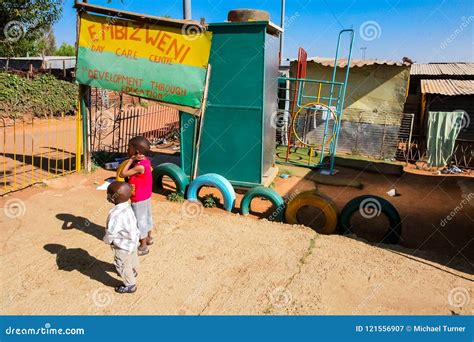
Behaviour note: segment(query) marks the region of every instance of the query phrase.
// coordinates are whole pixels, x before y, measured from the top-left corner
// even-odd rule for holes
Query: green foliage
[[[212,208],[216,207],[219,202],[219,199],[213,195],[212,194],[208,194],[204,196],[203,201],[203,206],[206,208]]]
[[[32,114],[36,116],[61,115],[62,116],[74,112],[76,108],[78,89],[77,85],[66,81],[58,80],[53,75],[42,75],[29,80],[23,77],[4,72],[0,72],[0,113],[2,116],[17,117],[26,114]]]
[[[93,172],[97,171],[100,167],[100,163],[94,159],[92,159],[91,162],[91,172]]]
[[[54,55],[59,56],[75,56],[76,53],[75,48],[73,45],[68,44],[64,42],[65,43],[62,43],[60,47],[55,51]]]
[[[51,28],[41,39],[43,42],[44,48],[43,46],[43,51],[44,55],[49,56],[54,55],[56,51],[56,42],[53,30]]]
[[[181,203],[184,202],[184,198],[183,194],[175,192],[174,192],[167,195],[167,200],[173,202]]]
[[[61,16],[63,0],[0,0],[0,40],[3,42],[0,45],[0,56],[11,57],[25,56],[28,54],[31,56],[37,56],[44,52],[51,39],[46,38],[51,27]]]

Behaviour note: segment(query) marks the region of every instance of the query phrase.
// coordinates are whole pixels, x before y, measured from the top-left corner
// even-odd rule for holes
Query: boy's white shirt
[[[134,252],[138,246],[139,242],[139,232],[136,218],[130,205],[129,202],[124,202],[116,205],[110,210],[107,218],[106,231],[103,241],[108,244],[112,244],[116,247],[127,251],[130,253]]]

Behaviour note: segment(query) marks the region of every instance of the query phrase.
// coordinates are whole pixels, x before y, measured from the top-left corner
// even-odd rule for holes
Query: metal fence
[[[125,153],[128,145],[128,141],[133,137],[139,135],[145,136],[152,144],[156,144],[159,140],[165,137],[173,131],[178,129],[179,125],[179,112],[175,109],[154,102],[144,101],[134,97],[121,95],[115,92],[102,91],[93,89],[91,98],[90,133],[91,150],[93,153],[100,152]]]
[[[382,112],[371,112],[361,111],[356,113],[352,111],[349,116],[350,120],[344,119],[346,113],[343,114],[340,126],[339,138],[337,144],[337,150],[338,154],[345,154],[362,156],[374,159],[385,159],[394,160],[399,153],[398,149],[403,148],[400,139],[405,139],[406,145],[411,136],[413,125],[413,114],[394,113]],[[326,131],[330,133],[335,122],[334,118],[323,111],[307,111],[304,115],[300,115],[297,119],[295,126],[296,133],[300,136],[304,137],[306,143],[315,144],[322,141]],[[287,145],[287,138],[288,130],[292,129],[291,119],[286,110],[280,108],[280,112],[277,125],[277,143],[283,145]]]
[[[75,115],[63,117],[51,116],[47,118],[40,118],[26,115],[21,118],[10,118],[4,117],[0,118],[0,140],[2,144],[1,179],[2,184],[0,195],[25,188],[36,183],[40,182],[75,171],[76,167],[80,167],[81,155],[81,147],[77,142],[77,129],[80,125],[80,117]]]
[[[179,116],[177,110],[161,105],[154,105],[146,108],[140,107],[131,107],[124,110],[101,111],[91,117],[91,144],[93,152],[103,151],[107,152],[126,153],[128,142],[134,136],[141,135],[147,138],[152,144],[156,144],[160,139],[179,127]]]
[[[338,154],[344,153],[352,155],[363,156],[375,159],[394,159],[398,148],[398,141],[402,120],[403,114],[399,113],[371,112],[361,112],[356,120],[344,120],[344,115],[341,124],[338,145]],[[322,128],[320,127],[313,130],[311,134],[315,136],[322,136]]]
[[[406,136],[400,137],[399,148],[397,151],[397,160],[404,161],[408,163],[419,163],[426,164],[428,159],[427,142],[426,144],[427,139],[425,135],[415,135],[413,134],[410,140],[407,140]],[[458,139],[455,144],[452,155],[448,162],[448,165],[454,165],[462,169],[474,169],[474,141]]]
[[[343,111],[336,153],[366,157],[371,159],[403,161],[407,163],[427,162],[427,151],[426,136],[413,134],[414,126],[414,114],[387,112],[382,106],[371,111],[348,109]],[[277,161],[285,160],[285,151],[289,143],[292,147],[289,152],[296,154],[289,159],[302,165],[308,165],[319,156],[320,148],[313,151],[306,149],[294,139],[288,141],[289,131],[293,130],[292,111],[294,104],[293,96],[297,90],[294,83],[289,80],[280,83],[278,90],[278,111],[271,117],[276,128]],[[325,114],[324,112],[307,108],[296,118],[295,131],[308,144],[316,144],[324,140],[324,132],[331,131],[335,122],[333,116]],[[463,168],[474,169],[474,140],[457,139],[453,153],[448,164]],[[319,90],[318,94],[325,93]]]
[[[20,118],[0,117],[0,140],[2,151],[2,155],[0,167],[1,185],[0,196],[52,178],[80,170],[82,161],[82,141],[81,137],[82,123],[81,117],[77,114],[63,117],[55,116],[40,118],[26,114]],[[92,152],[104,151],[118,153],[126,153],[129,138],[140,134],[146,137],[153,143],[166,136],[179,127],[179,115],[177,110],[154,103],[142,102],[136,97],[111,92],[92,89],[88,129],[89,141]]]
[[[451,157],[450,163],[457,166],[457,167],[462,168],[474,169],[474,141],[470,140],[465,140],[457,139],[453,153]]]

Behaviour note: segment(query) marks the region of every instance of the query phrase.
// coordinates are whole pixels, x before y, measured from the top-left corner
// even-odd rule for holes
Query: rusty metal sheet
[[[438,94],[451,96],[462,95],[474,95],[474,80],[467,80],[445,79],[439,79],[429,80],[421,79],[421,85],[422,93],[434,94]]]

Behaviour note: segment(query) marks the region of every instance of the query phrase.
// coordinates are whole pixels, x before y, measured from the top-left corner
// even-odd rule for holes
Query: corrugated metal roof
[[[413,64],[411,67],[410,74],[413,75],[467,75],[474,76],[474,63],[431,63],[429,64]]]
[[[67,60],[76,59],[76,57],[74,56],[33,56],[31,57],[0,57],[0,59],[20,60],[42,60],[40,61],[47,60]]]
[[[452,96],[461,95],[474,95],[474,80],[464,80],[442,79],[431,79],[427,80],[422,78],[421,83],[421,89],[422,93],[437,94]]]
[[[10,68],[14,68],[22,70],[28,70],[30,63],[36,68],[51,69],[63,69],[63,61],[66,69],[71,69],[75,68],[76,62],[76,56],[37,56],[35,57],[0,57],[0,67],[4,68],[8,58]]]
[[[371,60],[351,59],[350,67],[360,67],[374,65],[381,65],[404,66],[409,66],[409,64],[404,63],[400,61],[380,60]],[[313,62],[329,67],[334,67],[334,58],[310,57],[306,60],[309,62]],[[338,59],[337,67],[343,68],[347,66],[347,59]],[[296,59],[290,59],[291,62],[298,60]]]

